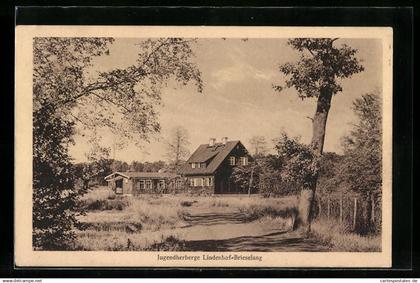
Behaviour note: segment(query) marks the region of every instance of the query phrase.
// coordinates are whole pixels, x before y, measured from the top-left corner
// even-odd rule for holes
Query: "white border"
[[[391,267],[392,187],[392,57],[393,44],[391,28],[377,27],[216,27],[118,26],[17,26],[16,32],[15,126],[15,262],[17,266],[118,266],[137,267],[141,266],[160,267],[324,267]],[[275,38],[308,37],[371,38],[381,39],[383,44],[383,162],[383,216],[382,252],[370,253],[307,252],[251,253],[263,256],[263,262],[217,261],[211,262],[177,261],[165,262],[157,261],[157,252],[62,252],[32,251],[32,103],[32,38],[46,36],[69,37],[161,37],[230,38]],[[216,252],[207,253],[199,252],[158,252],[162,255],[185,254],[193,255],[214,254],[227,254]],[[246,255],[248,253],[236,253]]]

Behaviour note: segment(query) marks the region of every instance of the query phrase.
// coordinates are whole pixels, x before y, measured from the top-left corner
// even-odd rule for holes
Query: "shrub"
[[[108,199],[115,199],[116,198],[116,194],[112,191],[111,190],[108,196]]]
[[[184,207],[188,207],[192,206],[193,202],[191,201],[181,201],[180,205]]]
[[[270,206],[249,205],[249,206],[238,209],[241,210],[239,211],[247,215],[247,217],[250,221],[258,219],[267,216],[285,218],[296,217],[297,213],[297,211],[296,207],[285,207],[281,208]]]
[[[326,245],[330,246],[332,251],[349,252],[381,252],[381,235],[367,236],[363,236],[350,232],[346,227],[341,225],[335,221],[322,220],[318,220],[312,223],[311,236],[315,238],[319,241]]]
[[[211,206],[216,207],[229,207],[229,203],[225,201],[219,200],[214,200],[211,204]]]
[[[126,211],[141,222],[145,230],[149,230],[156,231],[163,228],[173,228],[184,224],[183,219],[183,210],[178,207],[179,203],[172,200],[163,198],[153,199],[146,200],[148,199],[138,198],[140,199],[134,199]]]
[[[129,205],[129,201],[125,199],[113,199],[107,200],[109,199],[101,200],[95,200],[87,199],[89,200],[82,201],[81,204],[86,210],[114,210],[112,209],[118,210],[122,210]]]
[[[145,248],[145,250],[150,251],[184,251],[186,250],[186,246],[185,241],[180,240],[176,237],[172,235],[168,237],[164,238],[161,242],[157,243],[155,243]]]

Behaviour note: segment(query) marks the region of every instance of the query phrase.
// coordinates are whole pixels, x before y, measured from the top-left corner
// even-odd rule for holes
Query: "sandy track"
[[[191,214],[186,217],[186,221],[189,225],[181,229],[182,233],[181,239],[186,241],[186,249],[192,251],[259,251],[263,252],[286,251],[311,251],[315,252],[328,251],[329,248],[312,239],[303,238],[298,234],[283,228],[277,228],[271,223],[258,221],[248,222],[246,216],[238,211],[233,211],[213,212],[204,212],[195,214]]]

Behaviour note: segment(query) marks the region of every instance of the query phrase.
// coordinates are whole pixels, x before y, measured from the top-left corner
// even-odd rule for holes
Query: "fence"
[[[382,217],[382,205],[380,197],[373,197],[366,198],[358,195],[344,195],[339,194],[337,195],[324,195],[318,196],[316,203],[316,207],[314,207],[315,217],[319,219],[326,219],[331,221],[335,221],[346,227],[349,230],[356,231],[360,233],[377,232],[381,231]]]

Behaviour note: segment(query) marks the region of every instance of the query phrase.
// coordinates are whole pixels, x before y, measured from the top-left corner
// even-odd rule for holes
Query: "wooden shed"
[[[172,173],[156,172],[115,172],[105,177],[105,179],[108,183],[108,187],[117,194],[128,194],[135,195],[145,193],[165,193],[169,190],[177,187],[180,183],[180,177],[176,174]]]

